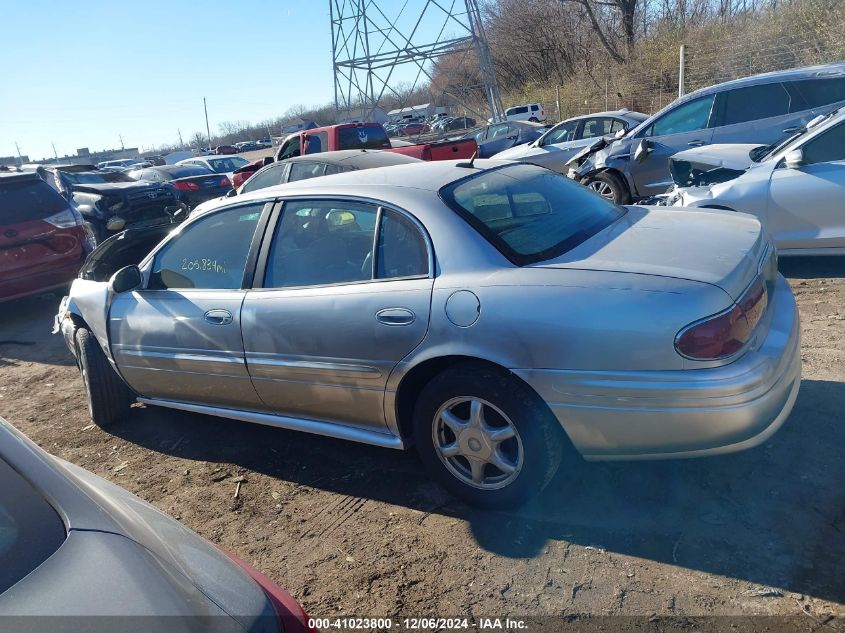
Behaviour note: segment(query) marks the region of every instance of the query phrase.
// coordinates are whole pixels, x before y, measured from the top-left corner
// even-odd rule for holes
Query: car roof
[[[356,149],[352,150],[342,150],[302,155],[281,161],[285,163],[308,162],[318,162],[341,166],[350,166],[360,169],[364,169],[401,164],[423,162],[418,159],[393,152],[375,150]]]
[[[20,172],[10,172],[0,171],[0,180],[8,181],[28,181],[26,180],[43,181],[36,172],[32,171]]]
[[[396,165],[343,173],[276,185],[237,196],[239,202],[278,196],[299,195],[343,195],[349,191],[350,186],[361,187],[377,187],[382,194],[386,190],[414,189],[435,194],[443,187],[459,179],[479,173],[484,170],[500,166],[513,166],[512,162],[487,159],[477,159],[472,167],[458,166],[468,164],[466,160],[460,161],[419,161],[412,164]]]

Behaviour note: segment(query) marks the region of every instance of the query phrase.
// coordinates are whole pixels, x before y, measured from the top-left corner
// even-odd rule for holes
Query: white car
[[[670,170],[677,187],[663,198],[665,204],[688,207],[705,207],[745,212],[758,217],[774,240],[781,255],[845,255],[845,214],[842,209],[845,198],[845,109],[833,111],[810,122],[807,127],[795,131],[782,142],[767,146],[753,145],[714,145],[688,150],[675,154],[670,160]]]
[[[627,132],[649,117],[644,114],[625,109],[579,116],[564,120],[553,127],[535,141],[507,149],[494,155],[495,159],[511,160],[536,164],[566,174],[568,170],[567,162],[579,151],[591,144],[601,137]]]
[[[539,103],[532,103],[511,107],[505,110],[505,120],[510,121],[522,121],[541,122],[546,120],[546,117],[543,105]],[[489,122],[493,122],[491,119]]]
[[[211,155],[185,159],[178,162],[177,165],[190,165],[203,167],[219,174],[226,174],[230,180],[233,180],[234,171],[250,162],[241,156],[231,155]]]

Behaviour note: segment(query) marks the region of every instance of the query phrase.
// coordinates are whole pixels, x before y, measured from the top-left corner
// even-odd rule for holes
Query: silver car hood
[[[631,206],[622,218],[576,248],[555,259],[539,263],[535,267],[578,269],[641,274],[677,278],[705,283],[719,287],[736,300],[755,277],[768,243],[759,221],[751,215],[707,209],[684,209],[657,207]]]
[[[715,144],[685,150],[672,155],[671,161],[686,161],[701,167],[717,168],[722,167],[735,170],[747,170],[753,163],[750,157],[750,151],[760,146],[760,144]]]

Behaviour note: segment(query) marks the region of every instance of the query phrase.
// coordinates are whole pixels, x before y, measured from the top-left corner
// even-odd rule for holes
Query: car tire
[[[611,172],[601,172],[584,184],[590,189],[601,196],[618,204],[629,204],[631,200],[630,192],[620,177]]]
[[[90,415],[94,423],[106,429],[128,413],[131,402],[131,392],[113,369],[93,334],[87,328],[79,328],[75,334],[79,362],[82,378],[85,388]]]
[[[565,452],[572,462],[580,461],[559,423],[543,401],[525,384],[507,372],[481,363],[461,363],[438,374],[422,389],[415,406],[413,417],[414,439],[420,456],[431,476],[449,492],[474,506],[502,509],[520,506],[538,494],[548,483],[559,467]],[[456,421],[463,423],[458,434],[453,428]],[[502,433],[509,426],[513,436]],[[482,416],[472,416],[477,409],[482,412]],[[508,467],[500,470],[494,462]],[[465,455],[482,456],[469,458]]]

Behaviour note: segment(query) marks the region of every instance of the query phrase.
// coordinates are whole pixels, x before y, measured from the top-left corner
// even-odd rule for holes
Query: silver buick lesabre
[[[777,271],[776,251],[755,217],[729,212],[616,206],[564,177],[534,165],[480,161],[415,164],[337,175],[274,187],[229,200],[180,226],[144,256],[133,252],[128,235],[113,237],[112,250],[135,262],[116,271],[97,250],[61,305],[57,323],[80,367],[93,420],[104,427],[127,415],[131,401],[271,425],[399,449],[415,444],[428,470],[444,487],[473,504],[502,507],[522,503],[542,489],[559,467],[581,461],[694,457],[743,450],[767,440],[782,424],[793,406],[800,384],[799,319],[791,289]]]

